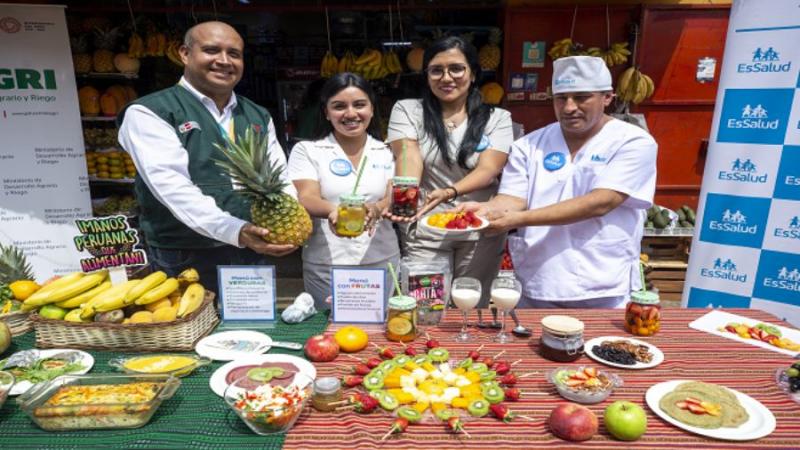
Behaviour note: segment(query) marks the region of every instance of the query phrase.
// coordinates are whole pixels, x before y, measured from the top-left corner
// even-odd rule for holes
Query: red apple
[[[585,407],[574,403],[562,403],[552,410],[548,420],[548,424],[552,433],[562,439],[570,441],[584,441],[590,439],[598,430],[598,420],[596,416],[592,411]]]
[[[315,335],[308,339],[305,344],[305,354],[308,359],[315,362],[328,362],[333,360],[338,356],[340,349],[334,338],[329,335]]]

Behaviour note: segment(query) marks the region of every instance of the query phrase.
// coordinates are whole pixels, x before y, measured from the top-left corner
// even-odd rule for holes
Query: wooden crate
[[[661,300],[665,302],[671,302],[676,307],[682,299],[691,241],[691,237],[673,236],[653,236],[642,239],[642,252],[648,256],[646,279],[648,283],[652,283],[653,287],[658,289]]]
[[[641,252],[648,255],[650,261],[679,261],[688,262],[688,258],[691,241],[691,237],[675,236],[650,236],[642,238],[641,248]]]

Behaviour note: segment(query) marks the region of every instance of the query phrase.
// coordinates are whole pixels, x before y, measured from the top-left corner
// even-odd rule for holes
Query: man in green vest
[[[217,291],[217,265],[263,264],[263,255],[282,256],[296,250],[297,246],[268,244],[263,238],[269,231],[251,224],[249,206],[236,192],[231,180],[213,162],[225,158],[213,144],[223,145],[250,128],[269,135],[268,155],[273,161],[286,167],[286,157],[276,138],[274,125],[267,110],[232,92],[242,77],[244,43],[237,31],[225,23],[212,21],[199,24],[187,31],[180,54],[185,67],[183,76],[177,85],[137,99],[118,115],[119,142],[131,156],[137,168],[135,189],[141,212],[139,222],[149,248],[149,257],[154,268],[175,275],[187,267],[197,268],[205,287]],[[287,177],[288,190],[293,188]]]

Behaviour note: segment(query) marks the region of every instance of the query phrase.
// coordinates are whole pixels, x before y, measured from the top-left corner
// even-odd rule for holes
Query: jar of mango
[[[625,316],[625,329],[634,335],[643,336],[650,336],[656,334],[660,328],[661,307],[659,297],[657,293],[649,291],[636,291],[631,294],[631,299],[626,307]]]
[[[347,237],[356,237],[362,234],[364,230],[366,219],[365,197],[362,195],[350,194],[340,195],[340,202],[337,208],[337,220],[335,229],[337,235]]]

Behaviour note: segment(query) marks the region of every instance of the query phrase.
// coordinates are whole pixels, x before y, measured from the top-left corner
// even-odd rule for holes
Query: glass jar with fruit
[[[625,329],[632,334],[639,336],[651,336],[657,333],[660,328],[661,307],[659,297],[657,293],[649,291],[636,291],[631,294],[631,299],[626,307],[625,314]]]
[[[420,192],[419,187],[419,180],[415,177],[403,177],[399,176],[393,178],[392,185],[392,196],[391,213],[396,216],[407,217],[414,217],[417,213]]]
[[[388,303],[388,310],[386,326],[386,336],[388,340],[403,342],[413,341],[417,335],[417,300],[413,297],[400,295],[389,298]]]
[[[354,194],[345,194],[340,197],[340,202],[337,208],[337,220],[335,229],[337,235],[345,237],[356,237],[362,234],[364,230],[366,219],[365,196]]]

